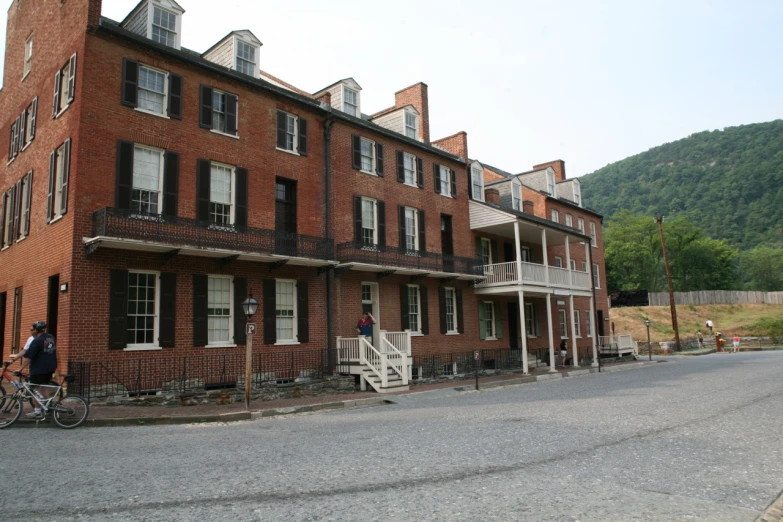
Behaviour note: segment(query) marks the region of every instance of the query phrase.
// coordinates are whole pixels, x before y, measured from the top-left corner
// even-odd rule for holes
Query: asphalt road
[[[5,485],[0,506],[0,519],[81,520],[543,520],[592,521],[669,520],[753,521],[783,490],[783,355],[782,351],[680,358],[650,367],[468,393],[442,392],[396,398],[399,404],[351,411],[303,415],[220,425],[207,425],[79,429],[71,432],[53,429],[19,429],[0,432],[4,448],[0,462]]]

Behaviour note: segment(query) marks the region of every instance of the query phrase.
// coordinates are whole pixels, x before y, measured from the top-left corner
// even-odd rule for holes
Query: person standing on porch
[[[372,343],[373,331],[373,326],[376,322],[376,321],[370,312],[364,312],[361,317],[357,323],[356,329],[358,334],[367,337]]]

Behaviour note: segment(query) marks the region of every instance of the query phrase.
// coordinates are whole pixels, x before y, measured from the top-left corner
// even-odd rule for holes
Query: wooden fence
[[[717,290],[713,291],[674,292],[676,305],[701,305],[724,304],[783,304],[783,292],[734,291],[726,291]],[[652,293],[648,294],[650,306],[669,306],[669,294],[666,292]]]

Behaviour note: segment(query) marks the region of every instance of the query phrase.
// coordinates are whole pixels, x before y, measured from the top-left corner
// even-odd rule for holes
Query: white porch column
[[[565,239],[565,243],[566,265],[568,272],[569,288],[573,288],[572,276],[570,252],[570,245],[569,238],[566,234]]]
[[[548,268],[549,266],[548,259],[546,235],[546,229],[542,228],[541,231],[542,248],[543,254],[543,263],[545,267],[545,282],[546,286],[549,286],[549,273]]]
[[[578,355],[577,340],[575,328],[574,311],[574,300],[572,294],[569,298],[571,320],[572,342],[572,367],[579,367],[578,360]]]
[[[523,370],[523,374],[527,375],[529,372],[529,368],[526,336],[526,323],[524,313],[524,296],[522,290],[518,290],[519,307],[521,339],[522,356]]]
[[[555,365],[555,352],[554,348],[553,327],[552,321],[551,298],[551,294],[548,293],[546,298],[547,304],[548,332],[549,340],[550,372],[556,372]]]
[[[515,244],[516,258],[517,284],[521,285],[523,277],[522,276],[522,269],[521,252],[519,230],[519,225],[518,221],[514,221],[514,226]]]
[[[592,366],[597,368],[598,364],[597,341],[599,328],[597,324],[593,325],[593,335],[592,339],[593,355],[593,361]],[[597,323],[595,319],[595,311],[594,300],[592,296],[590,298],[590,305],[591,323]]]

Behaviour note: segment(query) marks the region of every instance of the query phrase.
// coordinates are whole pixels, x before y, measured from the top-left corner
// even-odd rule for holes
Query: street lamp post
[[[252,291],[242,303],[243,310],[247,319],[246,333],[247,337],[246,344],[246,357],[245,390],[246,408],[249,409],[251,397],[252,377],[252,340],[255,329],[255,325],[250,322],[258,307],[258,302],[253,298]]]
[[[651,323],[649,319],[645,319],[645,324],[647,329],[648,345],[648,351],[649,359],[651,362],[652,358],[651,350],[650,331],[650,327]]]

